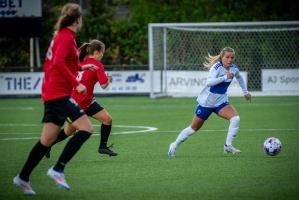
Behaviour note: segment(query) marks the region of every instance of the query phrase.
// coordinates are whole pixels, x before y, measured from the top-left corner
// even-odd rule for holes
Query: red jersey
[[[86,94],[81,94],[74,90],[73,91],[71,96],[73,97],[83,110],[86,110],[92,103],[92,101],[94,97],[93,90],[94,92],[94,87],[97,82],[101,85],[105,84],[108,82],[108,78],[105,72],[104,65],[100,62],[93,58],[87,58],[78,65],[80,66],[88,64],[92,64],[94,65],[98,68],[94,70],[89,69],[82,71],[78,72],[77,79],[81,83],[86,86],[87,92]]]
[[[44,78],[42,88],[42,99],[45,101],[51,100],[64,97],[70,95],[72,91],[79,83],[76,79],[75,76],[78,70],[78,52],[77,45],[75,39],[75,33],[71,30],[67,28],[63,28],[54,37],[48,50],[44,65]]]

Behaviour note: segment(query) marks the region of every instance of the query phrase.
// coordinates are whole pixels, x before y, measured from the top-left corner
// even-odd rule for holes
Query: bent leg
[[[79,131],[69,140],[59,158],[56,164],[53,169],[59,172],[63,172],[65,166],[71,159],[79,150],[84,142],[89,138],[92,133],[92,127],[91,123],[88,118],[87,115],[83,115],[72,123],[73,127]]]
[[[224,107],[217,113],[218,115],[219,116],[225,119],[230,120],[232,117],[237,116],[238,116],[238,114],[235,108],[231,105],[227,105]]]
[[[175,155],[175,151],[178,146],[183,142],[187,140],[187,138],[191,136],[194,133],[201,128],[204,123],[204,120],[195,115],[192,120],[191,125],[181,131],[179,135],[177,136],[176,140],[172,143],[171,144],[168,153],[169,156],[173,156]]]
[[[57,138],[61,127],[60,126],[50,122],[51,123],[44,123],[44,124],[41,136],[40,142],[45,146],[50,147],[54,142]]]
[[[177,146],[186,140],[190,136],[194,133],[201,128],[204,123],[204,122],[205,121],[200,118],[196,116],[194,116],[192,120],[191,125],[186,128],[182,130],[176,139],[176,141],[174,142],[176,146]]]
[[[76,130],[81,131],[85,131],[90,133],[91,135],[93,131],[92,125],[87,115],[84,115],[82,116],[76,120],[71,124]]]
[[[232,144],[236,136],[239,129],[240,122],[240,118],[234,107],[230,105],[228,105],[219,111],[218,115],[221,117],[226,119],[230,121],[230,125],[229,126],[226,140],[224,148],[232,146]],[[237,153],[241,152],[239,150],[234,148],[233,150],[229,150],[231,154],[232,153]]]
[[[46,153],[57,136],[60,128],[61,127],[53,123],[44,123],[42,132],[40,140],[34,146],[29,154],[27,159],[19,175],[19,176],[22,180],[27,181],[29,180],[29,177],[33,170],[38,164]]]
[[[118,154],[114,152],[108,147],[107,146],[108,140],[111,132],[112,124],[112,118],[106,109],[104,109],[91,116],[101,122],[102,122],[100,134],[100,144],[98,150],[99,153],[102,154],[106,154],[110,156],[117,156]]]
[[[64,140],[68,137],[74,134],[76,130],[76,129],[70,124],[68,125],[64,128],[61,129],[56,139],[52,144],[48,151],[46,152],[45,156],[46,158],[50,158],[51,150],[52,146],[53,146],[58,143]]]
[[[106,109],[104,109],[91,116],[106,125],[111,125],[112,123],[112,118],[111,116]]]
[[[110,135],[112,126],[112,118],[108,112],[104,109],[99,112],[98,112],[92,116],[93,118],[97,119],[97,120],[102,122],[100,134],[101,139],[100,140],[100,148],[106,148],[107,146],[108,139]]]
[[[63,130],[63,131],[66,136],[70,136],[74,134],[76,132],[76,128],[71,124],[68,124]]]

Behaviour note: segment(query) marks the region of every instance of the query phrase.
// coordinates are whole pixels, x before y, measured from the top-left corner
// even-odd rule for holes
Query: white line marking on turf
[[[113,132],[110,134],[115,135],[127,134],[140,133],[146,132],[165,133],[178,133],[181,131],[179,130],[159,131],[157,128],[153,127],[145,127],[149,129],[137,131],[129,131],[117,132]],[[240,131],[248,132],[263,131],[269,132],[272,131],[299,131],[299,129],[240,129]],[[32,132],[28,133],[22,132],[0,132],[0,135],[37,135],[41,133],[39,132]],[[227,132],[227,130],[225,129],[221,129],[215,130],[209,129],[211,130],[200,130],[200,132]],[[114,127],[130,127],[132,128],[139,127],[139,126],[130,126],[114,125]],[[144,126],[140,126],[140,127],[141,128],[145,128]],[[95,133],[94,133],[93,135],[100,135]],[[97,126],[101,126],[99,125],[94,125]],[[0,139],[0,140],[4,140],[5,139]],[[12,138],[7,138],[10,139]]]
[[[10,123],[5,124],[7,123],[0,123],[0,127],[8,127],[17,126],[21,127],[19,126],[24,127],[35,127],[40,126],[41,128],[43,124],[42,123],[40,124],[23,124],[19,123],[21,124],[17,123],[16,124]]]
[[[125,131],[117,132],[112,132],[113,135],[129,134],[142,133],[150,132],[161,133],[171,133],[175,132],[179,134],[180,130],[167,130],[163,131],[157,130],[159,129],[155,127],[143,126],[123,125],[113,125],[113,127],[125,128],[134,129],[142,129],[140,130]],[[263,128],[265,129],[240,129],[240,131],[248,132],[265,131],[269,132],[272,131],[280,131],[278,132],[287,131],[299,131],[299,129],[267,129]],[[4,123],[0,123],[0,127],[11,127],[15,126],[22,127],[42,127],[42,123],[40,124],[28,124]],[[40,132],[33,132],[29,133],[19,132],[10,133],[6,132],[0,132],[0,135],[40,135]],[[37,139],[40,137],[20,137],[16,138],[1,138],[0,141],[15,140],[24,140],[33,139]],[[206,130],[200,130],[200,132],[225,132],[228,130],[226,129],[210,129]],[[95,127],[99,127],[102,125],[98,124],[94,124],[93,126]],[[100,134],[98,134],[93,134],[93,136],[96,136]]]
[[[249,132],[262,131],[299,131],[299,129],[239,129],[239,131]],[[225,129],[219,129],[217,130],[210,129],[206,130],[199,130],[199,132],[226,132],[229,130]],[[159,131],[158,130],[154,132],[159,133],[165,133],[176,132],[178,133],[182,130],[173,131],[175,130],[169,131],[161,131],[163,130]]]
[[[136,129],[142,129],[140,130],[125,131],[117,132],[113,132],[110,134],[115,135],[119,135],[130,134],[141,133],[152,132],[158,130],[158,128],[154,127],[145,126],[141,126],[123,125],[113,125],[113,127],[125,128]],[[9,126],[9,127],[14,126],[25,126],[27,127],[40,126],[41,128],[42,124],[0,124],[0,128],[2,125],[2,127]],[[17,140],[22,140],[37,139],[41,137],[21,137],[19,138],[1,138],[0,141]],[[41,134],[39,133],[20,133],[22,132],[16,133],[8,133],[0,132],[0,135],[24,135],[24,134],[28,135],[32,135]],[[102,126],[98,124],[97,124],[92,126],[97,127]],[[96,136],[100,134],[94,134],[91,136]]]
[[[0,139],[0,141],[4,141],[15,140],[29,140],[34,139],[38,139],[41,137],[31,137],[27,138],[4,138]]]
[[[39,109],[36,107],[0,107],[0,110],[3,111],[11,111],[12,110],[13,111],[17,109],[17,110],[26,111],[31,110],[29,111]]]

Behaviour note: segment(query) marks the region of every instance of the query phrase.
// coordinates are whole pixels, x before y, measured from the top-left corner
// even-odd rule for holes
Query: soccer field
[[[196,104],[195,98],[169,98],[152,100],[147,97],[103,97],[96,100],[109,111],[113,118],[113,128],[109,143],[114,145],[113,150],[120,154],[116,157],[110,157],[98,154],[99,134],[100,125],[93,119],[94,129],[94,135],[84,144],[79,152],[71,161],[65,169],[66,178],[71,187],[71,191],[66,191],[56,186],[53,181],[46,176],[47,169],[54,165],[66,141],[60,143],[53,147],[50,159],[43,159],[31,175],[31,184],[37,195],[34,199],[50,200],[105,199],[129,200],[136,199],[145,200],[186,199],[243,199],[299,199],[299,150],[298,146],[299,138],[299,97],[254,97],[251,103],[247,102],[242,98],[230,98],[230,103],[236,107],[241,117],[240,129],[234,145],[243,152],[239,155],[229,155],[222,152],[228,126],[228,122],[213,114],[200,131],[199,131],[180,146],[174,158],[168,158],[167,153],[169,145],[176,137],[181,130],[190,124]],[[0,99],[0,199],[6,200],[27,199],[31,198],[23,195],[20,189],[15,187],[12,183],[12,179],[19,171],[32,147],[36,142],[40,134],[42,125],[40,122],[43,114],[43,105],[38,97],[37,99]],[[282,151],[278,156],[272,157],[266,155],[262,148],[264,140],[271,136],[278,137],[282,143]]]

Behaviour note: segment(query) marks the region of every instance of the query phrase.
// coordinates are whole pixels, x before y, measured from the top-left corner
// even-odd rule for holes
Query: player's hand
[[[79,84],[76,88],[76,89],[78,93],[83,93],[84,95],[87,91],[86,87],[84,87],[86,86],[80,83]]]
[[[111,83],[112,81],[112,76],[108,75],[107,78],[108,76],[108,82]]]
[[[90,70],[94,71],[98,69],[98,67],[92,64],[84,64],[86,65],[82,65],[81,68],[82,71],[85,70],[89,69]]]
[[[249,94],[244,95],[244,97],[246,100],[251,102],[251,94],[247,93]]]
[[[228,72],[227,75],[227,80],[232,79],[234,77],[234,73],[232,72]]]

